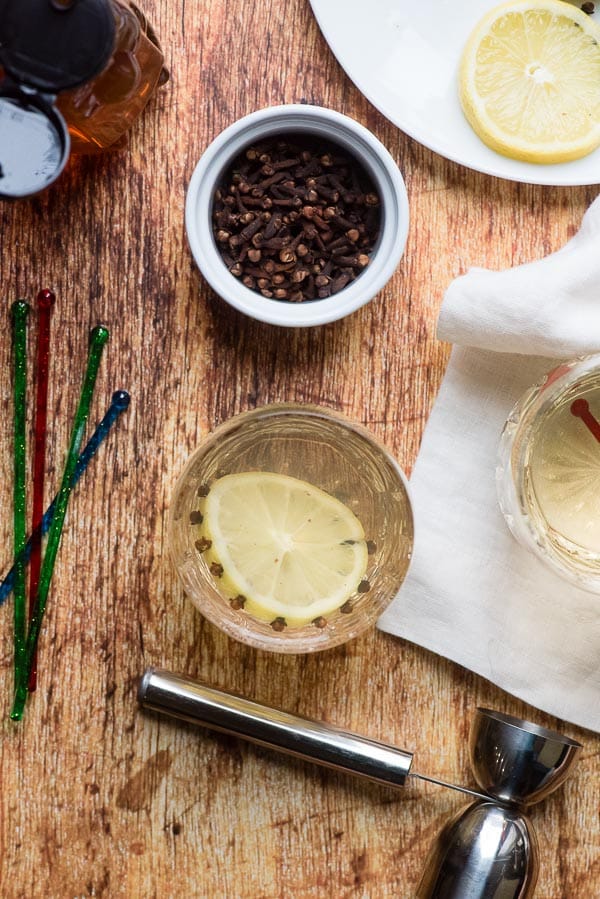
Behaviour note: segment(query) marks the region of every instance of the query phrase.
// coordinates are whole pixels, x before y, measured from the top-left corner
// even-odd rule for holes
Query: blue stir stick
[[[130,394],[124,390],[119,390],[113,394],[110,406],[96,428],[78,459],[72,481],[72,488],[76,485],[104,440],[119,417],[128,407],[130,403]],[[13,566],[0,584],[0,606],[4,603],[13,590],[15,578],[15,566]],[[57,502],[56,495],[42,517],[41,530],[42,537],[46,535],[50,527]],[[28,563],[31,553],[33,534],[27,541],[23,549],[20,559],[24,565]]]

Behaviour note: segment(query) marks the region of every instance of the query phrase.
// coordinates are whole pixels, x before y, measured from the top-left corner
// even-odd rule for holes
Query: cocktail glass
[[[301,654],[329,648],[359,635],[374,622],[396,595],[407,573],[413,545],[413,520],[406,478],[388,451],[364,428],[332,410],[300,404],[275,404],[241,414],[222,424],[206,437],[189,461],[176,486],[170,510],[169,541],[172,558],[187,594],[203,615],[235,639],[262,649]],[[198,494],[222,475],[252,471],[274,472],[306,481],[340,500],[353,511],[363,525],[369,553],[365,587],[328,618],[324,628],[309,624],[278,631],[225,598],[197,545]]]
[[[600,353],[558,365],[524,395],[511,412],[502,434],[497,481],[499,502],[508,524],[515,537],[560,575],[588,591],[600,593]]]

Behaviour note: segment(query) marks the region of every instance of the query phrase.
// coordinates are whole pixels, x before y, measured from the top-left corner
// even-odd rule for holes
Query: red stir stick
[[[590,411],[589,404],[585,399],[580,398],[574,401],[571,405],[570,410],[573,415],[581,419],[598,442],[600,442],[600,423]]]
[[[32,543],[30,565],[29,600],[29,618],[32,615],[38,590],[42,559],[42,520],[44,512],[44,491],[47,421],[48,379],[50,347],[50,321],[52,308],[55,302],[55,295],[50,289],[41,289],[37,296],[37,306],[39,314],[39,324],[37,348],[37,382],[34,427],[34,441],[33,464]],[[35,691],[37,684],[37,670],[35,656],[28,684],[29,693]]]

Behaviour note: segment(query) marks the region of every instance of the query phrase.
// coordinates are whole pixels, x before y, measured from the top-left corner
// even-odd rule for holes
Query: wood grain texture
[[[471,264],[502,269],[558,249],[577,229],[595,188],[546,188],[509,183],[468,171],[422,148],[385,120],[345,77],[319,32],[306,0],[249,4],[240,0],[145,0],[144,6],[165,47],[171,78],[133,129],[126,150],[96,158],[74,159],[55,187],[33,201],[0,204],[0,280],[5,321],[0,340],[0,503],[1,567],[8,566],[11,540],[10,342],[7,309],[14,299],[50,285],[59,297],[54,315],[49,482],[57,486],[83,370],[88,328],[102,321],[111,331],[95,399],[94,418],[100,418],[115,388],[130,389],[133,403],[80,485],[70,507],[41,640],[39,688],[19,726],[8,720],[12,675],[10,608],[0,608],[0,746],[2,779],[0,811],[0,895],[6,899],[68,897],[250,897],[254,898],[413,897],[431,840],[445,818],[464,803],[458,795],[424,785],[394,794],[228,739],[137,712],[137,678],[147,664],[154,664],[415,750],[419,770],[458,782],[468,782],[467,733],[475,705],[491,706],[565,731],[586,744],[577,772],[563,789],[532,813],[541,848],[540,899],[578,899],[600,895],[600,855],[597,789],[600,766],[600,739],[536,711],[458,666],[402,641],[375,631],[341,648],[310,657],[277,657],[235,644],[201,618],[182,593],[166,553],[166,511],[177,475],[204,433],[239,411],[277,400],[313,401],[335,408],[373,429],[410,473],[450,349],[434,339],[435,320],[446,285]],[[246,320],[210,292],[190,259],[183,226],[184,195],[193,167],[212,137],[238,117],[262,106],[303,100],[333,107],[358,119],[385,143],[405,175],[413,219],[405,255],[393,279],[372,304],[343,321],[312,330],[288,331]]]

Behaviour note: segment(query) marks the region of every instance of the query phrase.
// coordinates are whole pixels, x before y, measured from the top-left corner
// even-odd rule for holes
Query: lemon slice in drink
[[[459,75],[460,100],[467,120],[481,140],[497,152],[516,159],[538,163],[556,163],[572,160],[587,155],[600,145],[600,26],[578,8],[561,0],[517,0],[497,7],[489,12],[474,29],[463,52]]]
[[[196,545],[202,551],[221,592],[258,618],[285,626],[300,626],[320,619],[342,606],[357,589],[365,575],[368,554],[363,527],[353,512],[340,501],[309,483],[282,474],[252,471],[224,476],[213,483],[199,510],[202,516],[201,539]]]

